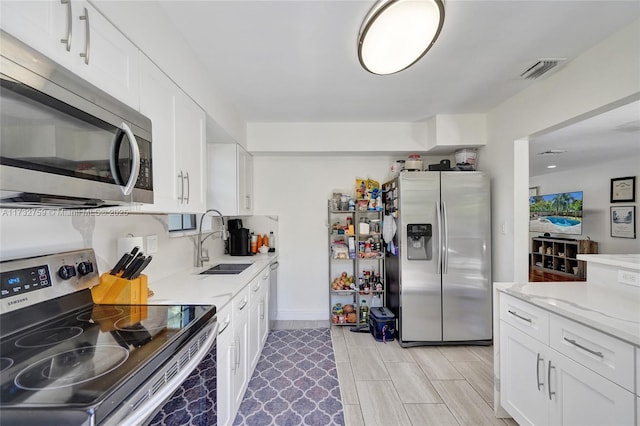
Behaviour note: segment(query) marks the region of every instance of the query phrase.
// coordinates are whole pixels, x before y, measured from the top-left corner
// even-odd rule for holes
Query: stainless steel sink
[[[243,264],[237,263],[222,263],[214,266],[200,273],[200,274],[213,275],[230,275],[239,274],[252,265],[244,263]]]

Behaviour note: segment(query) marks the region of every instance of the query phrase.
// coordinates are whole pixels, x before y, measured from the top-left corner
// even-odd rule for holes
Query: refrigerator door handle
[[[447,210],[445,201],[442,201],[443,222],[442,226],[444,230],[444,238],[442,242],[443,252],[443,274],[448,274],[448,225]]]
[[[438,245],[437,250],[438,254],[437,261],[437,273],[438,275],[442,274],[442,250],[443,246],[442,233],[442,214],[440,202],[436,201],[437,224],[438,236]]]

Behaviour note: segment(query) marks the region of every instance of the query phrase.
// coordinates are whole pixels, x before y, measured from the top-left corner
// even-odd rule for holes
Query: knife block
[[[124,279],[116,275],[112,275],[109,273],[103,273],[100,277],[100,284],[91,288],[92,296],[94,303],[101,304],[145,305],[147,304],[148,298],[148,277],[142,273],[138,278],[131,280]]]

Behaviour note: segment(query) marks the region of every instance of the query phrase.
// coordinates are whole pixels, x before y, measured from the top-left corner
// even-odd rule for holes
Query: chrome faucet
[[[195,267],[202,267],[204,262],[208,262],[209,260],[208,254],[204,254],[202,244],[208,237],[217,233],[221,233],[221,237],[224,241],[226,238],[226,232],[224,226],[224,217],[218,210],[214,209],[208,209],[200,218],[196,250],[196,254]],[[202,238],[202,226],[204,217],[211,212],[216,213],[221,218],[222,224],[222,230],[218,231],[214,231]]]

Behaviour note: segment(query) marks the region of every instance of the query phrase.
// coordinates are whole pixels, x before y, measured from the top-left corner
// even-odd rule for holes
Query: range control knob
[[[86,261],[84,262],[80,262],[77,266],[77,270],[80,276],[84,276],[94,271],[94,270],[93,266],[91,262]]]
[[[61,279],[66,280],[70,279],[72,277],[76,276],[76,270],[74,266],[70,265],[64,265],[60,267],[58,271],[58,275]]]

